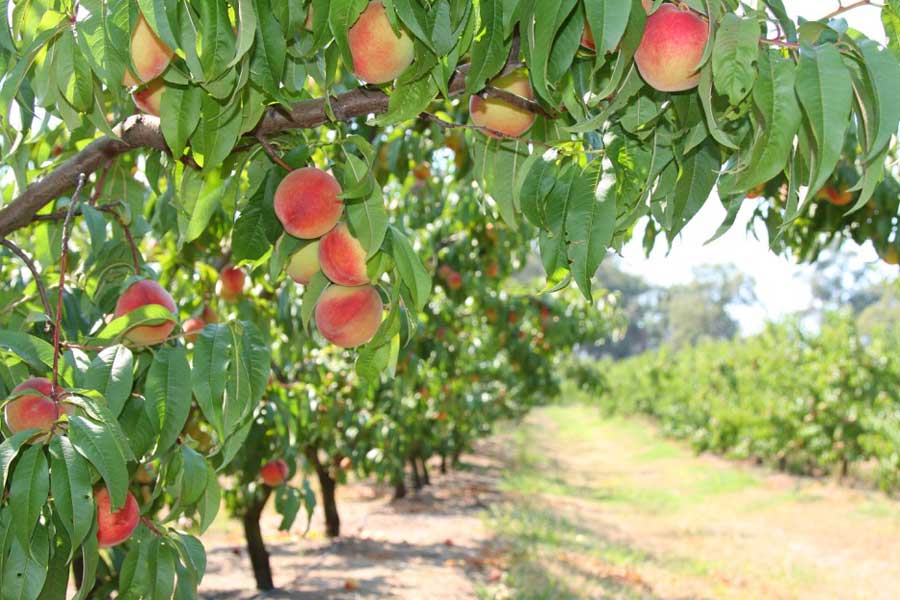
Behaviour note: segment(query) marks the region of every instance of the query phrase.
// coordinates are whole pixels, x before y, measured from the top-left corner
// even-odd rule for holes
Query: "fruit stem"
[[[262,134],[258,134],[256,137],[266,153],[267,153],[274,162],[289,172],[293,171],[293,168],[279,157],[272,146]]]
[[[143,524],[154,534],[159,537],[166,537],[145,515],[141,515],[140,519]]]
[[[74,209],[78,202],[79,196],[86,181],[85,173],[79,173],[77,184],[70,200],[63,226],[60,263],[60,274],[53,340],[54,354],[53,358],[52,393],[54,400],[58,399],[58,393],[60,346],[60,334],[66,272],[68,268],[68,244],[71,231],[71,222]]]

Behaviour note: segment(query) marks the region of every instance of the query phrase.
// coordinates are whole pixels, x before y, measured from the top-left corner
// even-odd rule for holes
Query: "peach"
[[[97,537],[100,547],[110,547],[118,545],[130,538],[137,526],[140,518],[140,511],[135,497],[129,492],[123,507],[116,511],[112,511],[111,504],[111,499],[107,488],[101,487],[95,490],[94,495],[97,507],[97,520],[98,524]]]
[[[882,260],[887,264],[893,266],[900,264],[900,253],[894,245],[889,245],[891,246],[886,247],[883,251],[879,253]]]
[[[130,286],[120,297],[115,308],[114,317],[119,318],[146,305],[161,305],[173,314],[173,319],[157,325],[142,325],[134,327],[126,332],[125,338],[137,345],[155,345],[163,342],[173,331],[176,323],[174,318],[177,308],[172,296],[156,282],[151,280],[141,280]]]
[[[131,34],[130,47],[130,57],[137,74],[131,72],[130,67],[126,68],[123,83],[127,86],[132,86],[155,79],[163,73],[171,61],[173,54],[173,50],[160,40],[142,14]]]
[[[260,475],[263,482],[270,487],[277,487],[283,484],[287,477],[289,470],[287,463],[282,459],[277,459],[267,463],[261,468]]]
[[[160,113],[162,95],[166,87],[162,79],[157,78],[144,87],[132,94],[133,100],[138,109],[145,113],[159,117]]]
[[[200,333],[206,326],[206,322],[200,318],[194,317],[188,319],[183,323],[182,328],[185,334],[184,339],[188,342],[195,343],[199,337]]]
[[[227,302],[234,302],[238,300],[243,292],[245,277],[244,271],[229,264],[221,270],[220,277],[219,296]]]
[[[493,132],[512,137],[517,137],[523,134],[531,127],[535,120],[535,113],[512,105],[503,100],[494,97],[484,98],[473,94],[470,99],[469,109],[472,120],[477,126],[488,129],[491,136]],[[490,85],[530,100],[534,97],[533,92],[526,73],[520,69],[495,80]]]
[[[16,398],[4,406],[4,419],[12,434],[31,429],[37,429],[49,433],[55,423],[60,416],[59,406],[52,396],[53,387],[51,382],[44,378],[31,378],[16,386],[12,391],[12,395],[28,391],[34,393],[27,393]],[[42,437],[33,441],[41,441],[46,438]]]
[[[670,4],[662,4],[652,15],[648,16],[644,33],[635,57],[638,69],[644,80],[655,89],[665,92],[675,92],[688,90],[697,86],[700,77],[698,69],[709,35],[709,24],[704,18],[689,9]]]
[[[323,237],[319,245],[318,259],[323,273],[334,283],[345,286],[356,286],[363,285],[369,282],[366,269],[366,252],[359,241],[353,237],[345,223],[339,223],[335,228]]]
[[[853,201],[853,193],[842,187],[838,188],[829,184],[825,188],[826,199],[835,206],[845,206],[849,204]]]
[[[315,241],[305,246],[292,255],[286,267],[286,274],[297,283],[305,285],[309,283],[314,275],[320,271],[319,251],[320,245],[320,241]]]
[[[489,264],[486,268],[485,273],[488,277],[494,278],[498,276],[499,272],[499,265],[495,262]]]
[[[413,174],[416,179],[420,181],[425,181],[431,178],[431,172],[430,165],[426,162],[420,162],[413,170]]]
[[[321,295],[315,307],[315,318],[318,331],[331,343],[344,348],[352,348],[366,343],[373,338],[379,327],[382,319],[383,305],[378,291],[371,285],[352,287],[330,285]]]
[[[313,167],[307,167],[290,172],[280,183],[274,195],[274,209],[279,220],[288,234],[301,239],[315,239],[324,235],[336,225],[343,211],[344,202],[339,196],[342,192],[341,186],[333,176],[326,172]]]
[[[461,289],[462,285],[462,277],[460,273],[454,271],[448,275],[446,279],[449,289],[455,291]]]
[[[369,84],[381,84],[393,81],[410,66],[414,57],[414,46],[410,37],[402,30],[398,36],[392,29],[382,1],[372,1],[362,13],[357,21],[348,32],[348,39],[353,62],[353,71],[357,78]]]
[[[746,198],[751,199],[758,198],[765,194],[766,184],[764,183],[756,186],[750,190],[746,194]]]
[[[219,319],[218,315],[213,308],[206,304],[200,318],[208,324],[213,323],[218,323]]]

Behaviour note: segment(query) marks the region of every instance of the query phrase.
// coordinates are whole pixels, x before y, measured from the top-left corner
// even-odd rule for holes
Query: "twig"
[[[46,316],[52,321],[53,317],[53,313],[45,286],[35,264],[31,258],[8,238],[2,238],[0,243],[11,251],[15,255],[23,261],[31,273],[37,287]]]
[[[166,537],[145,515],[141,515],[141,522],[154,534],[159,537]]]
[[[141,273],[141,256],[129,227],[122,217],[112,206],[105,205],[98,208],[103,212],[111,215],[120,226],[130,248],[136,275]]]
[[[283,160],[280,157],[270,143],[262,133],[257,133],[256,138],[264,150],[274,162],[289,172],[293,171],[293,168]]]
[[[63,227],[61,249],[59,285],[53,338],[54,349],[52,383],[52,393],[55,400],[57,398],[58,392],[60,345],[60,336],[65,280],[68,264],[68,244],[71,231],[71,219],[81,191],[86,181],[86,175],[82,173],[79,177],[75,190],[71,197]]]
[[[90,206],[95,206],[98,199],[102,192],[106,178],[115,160],[116,159],[111,159],[106,165],[97,179],[97,181],[94,187],[94,191],[91,196],[89,202]]]
[[[876,3],[871,0],[859,0],[848,5],[844,5],[842,1],[838,0],[839,7],[818,20],[828,20],[841,14],[862,6],[870,6],[878,8],[884,8],[883,4]]]

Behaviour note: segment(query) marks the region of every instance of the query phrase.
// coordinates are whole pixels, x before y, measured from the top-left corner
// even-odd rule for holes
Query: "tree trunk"
[[[847,458],[843,458],[841,462],[841,479],[847,479],[849,472],[849,462]]]
[[[242,520],[248,553],[250,558],[257,586],[260,591],[269,591],[274,589],[269,556],[260,530],[260,519],[262,511],[271,493],[271,489],[264,485],[262,495],[246,509],[242,516]]]
[[[413,479],[413,486],[416,491],[420,490],[423,485],[421,477],[419,473],[418,466],[416,461],[414,457],[411,457],[409,460],[411,466]]]
[[[404,498],[407,494],[407,490],[405,482],[405,474],[402,469],[399,474],[394,481],[394,485],[393,500],[398,500]]]
[[[331,477],[326,467],[320,462],[317,449],[310,447],[306,449],[306,455],[313,466],[316,472],[320,487],[326,523],[326,533],[328,537],[340,537],[340,519],[336,503],[335,493],[337,488],[335,479]]]
[[[447,458],[445,454],[441,454],[440,459],[440,472],[443,476],[447,474]]]
[[[421,465],[423,478],[423,485],[431,485],[430,476],[427,468],[426,459],[424,458],[420,458]]]

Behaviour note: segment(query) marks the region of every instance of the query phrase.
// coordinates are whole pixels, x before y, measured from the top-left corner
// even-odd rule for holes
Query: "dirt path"
[[[322,538],[323,524],[317,520],[310,535],[277,534],[277,515],[265,516],[265,530],[272,549],[276,585],[282,589],[267,598],[480,598],[484,599],[631,598],[897,598],[900,581],[900,504],[876,492],[844,488],[830,483],[790,477],[690,453],[684,446],[661,439],[649,425],[633,421],[600,419],[592,410],[583,407],[554,407],[535,412],[527,421],[485,442],[467,470],[434,477],[436,484],[418,497],[391,504],[385,491],[361,483],[344,488],[339,500],[346,538],[332,543]],[[203,588],[206,598],[239,599],[255,597],[238,524],[222,521],[207,538],[210,564]]]

